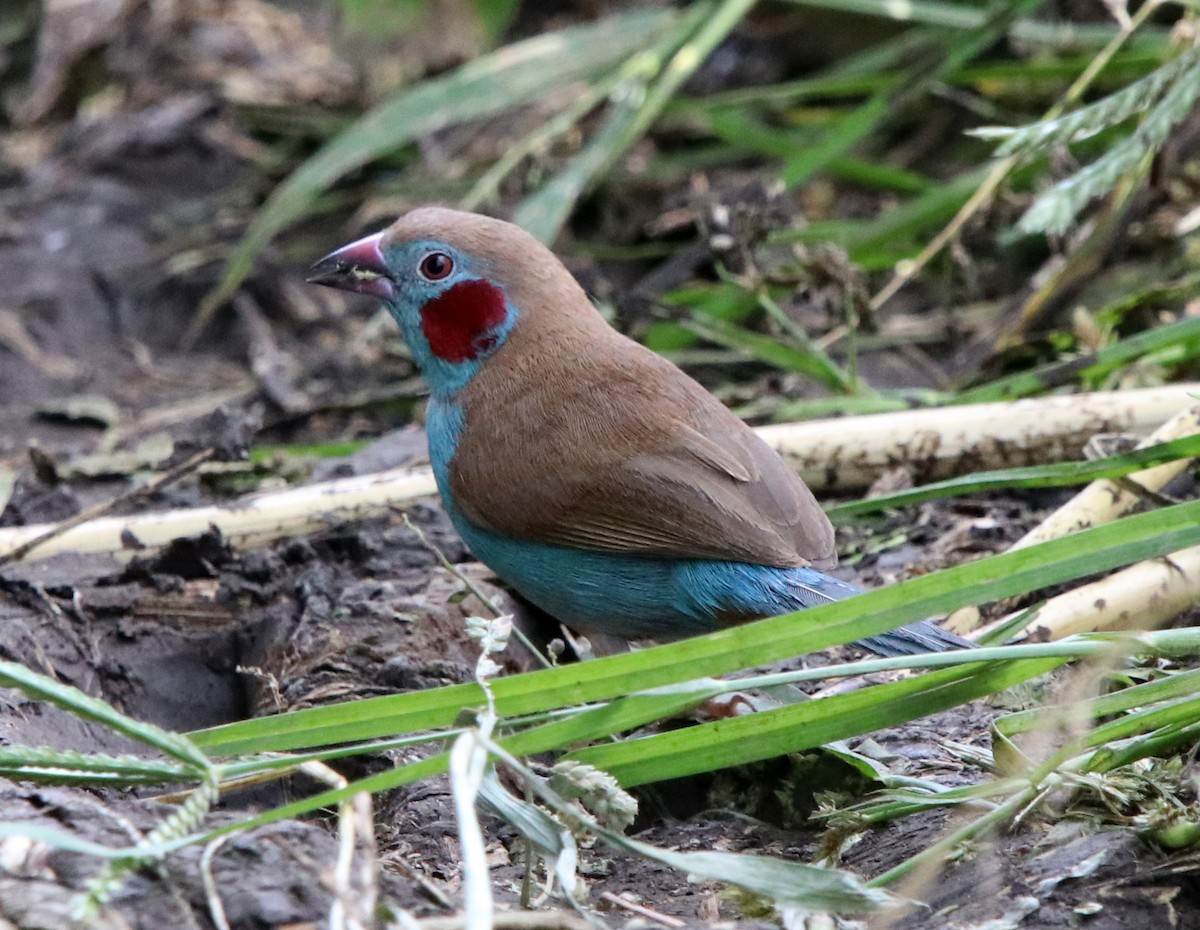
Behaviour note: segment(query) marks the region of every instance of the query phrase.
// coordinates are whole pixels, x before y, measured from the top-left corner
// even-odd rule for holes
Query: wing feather
[[[775,565],[829,567],[835,560],[832,528],[807,486],[771,448],[706,390],[660,357],[628,341],[619,351],[586,356],[587,371],[557,368],[549,359],[535,375],[489,368],[505,358],[500,351],[465,390],[466,428],[450,471],[456,503],[470,521],[512,537],[577,548],[653,557],[705,558]]]

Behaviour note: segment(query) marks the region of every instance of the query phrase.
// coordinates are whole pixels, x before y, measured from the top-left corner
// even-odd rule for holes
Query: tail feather
[[[884,657],[922,654],[975,647],[973,643],[941,627],[929,620],[922,620],[917,623],[856,641],[857,645]],[[798,589],[797,598],[806,607],[847,598],[864,591],[859,587],[808,568],[795,571],[789,579],[789,587]]]
[[[924,620],[917,623],[880,634],[857,641],[857,645],[884,657],[891,657],[905,655],[915,655],[959,649],[974,648],[974,644],[958,635],[946,630],[929,620]]]

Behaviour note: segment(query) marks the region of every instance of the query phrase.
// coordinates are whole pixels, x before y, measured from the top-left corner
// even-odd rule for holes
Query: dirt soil
[[[205,447],[234,462],[250,444],[378,438],[366,451],[322,464],[315,477],[359,473],[422,460],[424,439],[413,421],[418,385],[390,330],[374,325],[370,307],[302,289],[304,265],[346,238],[347,226],[331,221],[293,241],[289,254],[268,250],[236,304],[218,314],[193,350],[179,348],[203,293],[214,284],[227,244],[244,225],[261,183],[253,141],[239,134],[219,82],[196,80],[197,61],[172,58],[163,65],[161,87],[122,98],[117,121],[52,120],[69,103],[42,83],[30,103],[45,111],[9,133],[0,157],[0,282],[0,466],[16,467],[18,479],[0,526],[60,520],[125,491],[131,473],[176,462]],[[181,731],[333,701],[469,680],[476,653],[462,619],[481,610],[397,514],[250,551],[234,551],[213,532],[128,561],[72,555],[0,567],[0,654],[106,700],[135,717]],[[1097,832],[1031,818],[1021,830],[965,852],[946,872],[899,889],[922,901],[893,927],[1200,927],[1200,890],[1191,871],[1125,832]],[[201,848],[189,848],[131,876],[92,927],[214,927],[214,900],[232,928],[324,926],[333,902],[337,839],[332,818],[308,817],[239,834],[213,852],[207,889]],[[641,791],[640,838],[680,849],[752,850],[807,861],[821,840],[822,825],[807,818],[818,790],[858,790],[846,770],[816,754]],[[453,914],[461,893],[454,816],[447,784],[437,778],[374,799],[380,900],[420,917]],[[1052,494],[924,506],[902,529],[906,543],[866,557],[842,573],[872,586],[1004,548],[1056,501]],[[603,896],[620,895],[691,926],[762,924],[756,905],[720,888],[597,847],[583,850],[588,905],[617,926],[637,917]],[[122,846],[162,820],[162,805],[146,792],[47,787],[0,781],[0,819],[62,828],[95,843]],[[38,930],[76,926],[69,903],[101,865],[84,854],[0,843],[0,926]],[[946,744],[989,745],[990,706],[974,705],[858,741],[897,770],[955,785],[986,777]],[[139,747],[47,704],[0,691],[0,743],[122,754]],[[882,872],[951,829],[957,817],[937,810],[869,832],[846,850],[843,864],[868,877]],[[408,515],[447,556],[518,613],[531,630],[554,635],[543,619],[510,599],[471,558],[435,500],[409,508]],[[485,818],[497,897],[514,904],[523,872],[518,837],[498,820]],[[211,472],[172,485],[124,509],[155,509],[223,499],[239,488]],[[312,787],[299,780],[224,797],[210,822],[214,827]],[[593,289],[614,291],[629,281],[590,262],[579,269]],[[505,661],[509,671],[529,667],[529,658],[514,646]],[[389,763],[383,758],[346,767],[347,776]],[[130,57],[117,32],[102,40]],[[847,536],[851,551],[871,540]]]

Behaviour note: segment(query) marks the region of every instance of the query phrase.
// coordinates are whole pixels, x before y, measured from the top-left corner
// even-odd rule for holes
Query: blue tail
[[[941,627],[929,620],[924,620],[917,623],[860,640],[857,644],[879,655],[886,657],[905,655],[914,655],[958,649],[973,648],[973,643]]]
[[[695,562],[688,574],[692,590],[707,610],[723,615],[748,619],[785,613],[847,598],[863,592],[862,588],[810,568],[779,569],[735,563]],[[885,657],[912,655],[973,647],[972,643],[940,627],[927,619],[917,623],[860,640],[857,645]]]
[[[857,645],[884,657],[921,654],[974,647],[972,643],[928,620],[923,620],[916,623],[857,641]],[[797,581],[809,595],[802,599],[804,607],[815,606],[822,601],[810,599],[813,595],[822,596],[824,601],[840,600],[863,592],[862,588],[810,569],[790,570],[801,576]],[[816,576],[819,582],[814,585],[812,576]]]

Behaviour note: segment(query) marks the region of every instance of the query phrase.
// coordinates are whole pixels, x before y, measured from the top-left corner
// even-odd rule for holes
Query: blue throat
[[[419,318],[413,314],[399,312],[388,305],[393,317],[400,326],[406,343],[409,347],[415,362],[429,384],[434,397],[441,395],[448,396],[457,395],[476,375],[484,359],[479,358],[458,362],[447,361],[434,354],[420,329]],[[509,322],[504,329],[504,336],[513,323]]]

